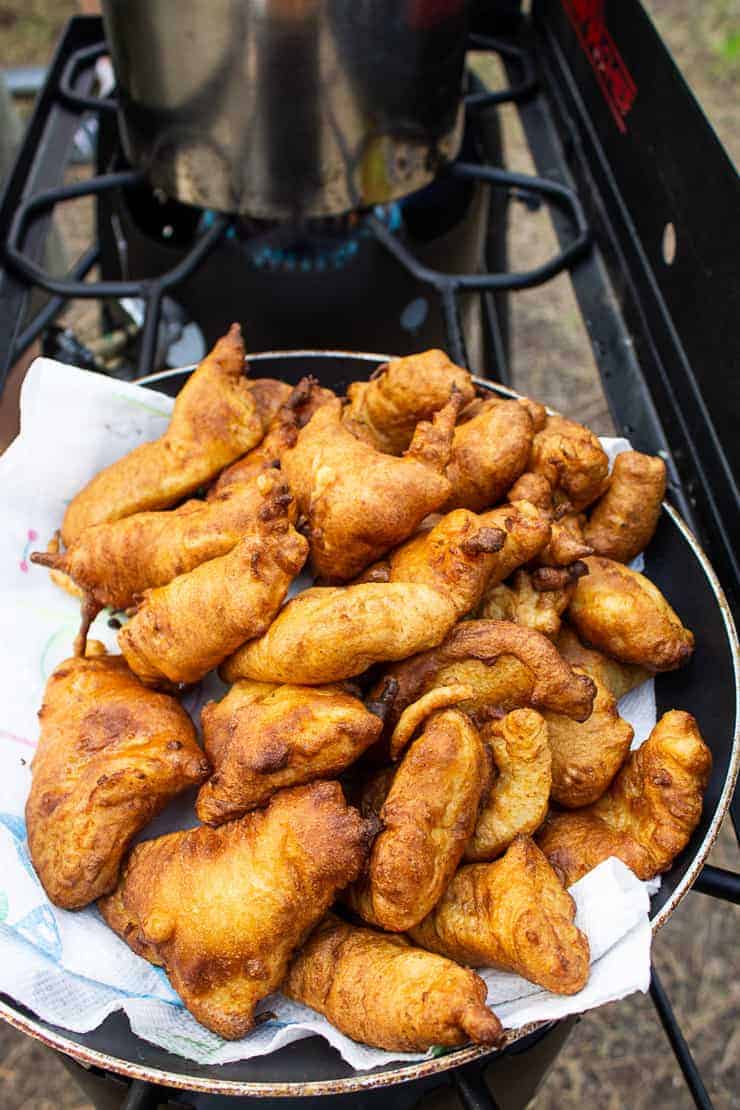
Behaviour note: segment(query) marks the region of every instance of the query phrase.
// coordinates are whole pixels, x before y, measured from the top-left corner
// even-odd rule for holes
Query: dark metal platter
[[[676,608],[687,626],[697,631],[696,652],[689,666],[678,672],[658,676],[655,684],[658,715],[673,707],[690,711],[697,719],[714,759],[701,821],[685,851],[663,877],[662,887],[652,900],[651,919],[654,931],[663,925],[696,878],[715,839],[732,794],[740,760],[740,666],[737,635],[727,602],[707,557],[674,509],[666,503],[656,534],[646,553],[646,572]],[[269,1055],[225,1065],[197,1065],[134,1036],[122,1011],[109,1016],[97,1029],[79,1035],[36,1019],[32,1012],[0,994],[0,1016],[19,1029],[82,1062],[167,1086],[225,1094],[266,1097],[335,1094],[405,1082],[458,1066],[490,1053],[490,1048],[466,1047],[420,1063],[390,1064],[365,1072],[354,1071],[321,1037],[306,1038]],[[365,378],[389,356],[328,351],[287,351],[251,355],[252,375],[280,378],[294,385],[307,372],[340,393],[353,380]],[[163,393],[176,396],[193,367],[155,374],[145,382]],[[504,1050],[519,1050],[541,1025],[510,1032]],[[514,396],[509,389],[479,379],[479,388]]]

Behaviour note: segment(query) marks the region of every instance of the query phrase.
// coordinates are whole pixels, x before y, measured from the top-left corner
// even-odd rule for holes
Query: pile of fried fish
[[[140,955],[163,968],[194,1018],[226,1039],[241,1038],[255,1025],[258,1003],[276,989],[320,1012],[352,1039],[389,1050],[424,1051],[433,1045],[498,1044],[503,1033],[476,968],[504,968],[561,995],[580,992],[589,977],[589,950],[567,888],[610,855],[622,859],[643,881],[667,870],[698,824],[712,758],[691,715],[667,711],[640,749],[631,752],[632,728],[618,713],[618,699],[654,674],[678,668],[691,658],[694,638],[654,584],[627,565],[651,541],[667,481],[663,461],[631,450],[618,456],[611,472],[601,443],[588,429],[531,401],[478,394],[469,373],[435,350],[391,361],[340,398],[307,376],[297,386],[244,376],[244,344],[236,324],[198,367],[178,396],[167,432],[102,470],[70,503],[56,538],[33,558],[81,600],[82,621],[74,656],[57,667],[46,687],[26,815],[31,858],[48,895],[55,905],[74,910],[96,901],[106,922]],[[196,827],[130,845],[174,795],[197,786]],[[217,667],[229,690],[202,710],[203,748],[177,695]],[[115,656],[87,637],[90,621],[104,608],[127,614]],[[289,586],[305,565],[317,583],[286,602]]]

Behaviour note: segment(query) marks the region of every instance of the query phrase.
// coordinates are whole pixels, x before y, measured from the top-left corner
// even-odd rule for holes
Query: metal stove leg
[[[725,869],[709,865],[705,865],[693,885],[694,890],[713,897],[736,904],[740,904],[740,875]]]
[[[657,973],[653,967],[650,988],[650,992],[655,1008],[695,1104],[701,1110],[712,1110],[713,1104],[707,1092],[689,1048],[684,1038],[672,1008]]]
[[[133,1080],[126,1096],[121,1106],[121,1110],[155,1110],[159,1102],[158,1093],[156,1086],[143,1080]]]
[[[487,1086],[481,1065],[473,1065],[473,1068],[459,1068],[452,1073],[451,1079],[460,1101],[465,1110],[498,1110],[498,1104]]]

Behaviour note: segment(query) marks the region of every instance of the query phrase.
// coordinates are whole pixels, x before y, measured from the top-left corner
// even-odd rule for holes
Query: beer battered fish
[[[575,926],[575,904],[542,853],[529,837],[518,836],[500,859],[492,863],[472,864],[460,868],[437,905],[427,918],[408,931],[411,940],[422,947],[472,968],[493,967],[516,974],[556,994],[571,995],[583,989],[589,978],[590,949],[587,937]]]
[[[444,473],[450,454],[455,419],[462,399],[457,392],[429,423],[418,423],[409,448],[401,459],[381,453],[352,434],[342,423],[342,404],[338,399],[322,406],[299,435],[296,446],[282,454],[282,467],[305,521],[305,532],[310,542],[312,564],[316,574],[325,582],[342,582],[356,577],[365,567],[412,534],[427,514],[438,510],[450,494],[450,484]]]
[[[256,480],[264,500],[251,525],[229,554],[209,561],[172,580],[168,585],[147,591],[137,613],[118,635],[119,646],[133,670],[148,684],[188,684],[199,680],[245,641],[264,633],[284,600],[292,580],[304,564],[309,549],[306,540],[290,525],[289,512],[291,497],[277,471],[266,471]]]
[[[392,731],[404,709],[431,689],[441,686],[461,685],[473,687],[474,697],[460,706],[467,712],[484,717],[492,710],[508,710],[526,706],[549,709],[583,721],[591,711],[595,690],[592,681],[584,674],[576,674],[562,658],[552,643],[538,632],[506,621],[474,620],[459,623],[439,646],[406,659],[386,669],[383,675],[397,680],[398,688],[388,720],[388,729]]]
[[[616,699],[597,677],[593,676],[596,692],[592,713],[584,722],[578,723],[562,715],[544,711],[543,716],[548,726],[548,736],[552,757],[552,798],[558,805],[571,809],[588,805],[597,800],[609,786],[628,754],[634,733],[630,724],[619,716]]]
[[[243,678],[266,682],[318,685],[335,682],[360,674],[374,663],[405,658],[440,642],[455,622],[456,612],[452,602],[426,585],[397,583],[363,583],[344,587],[317,587],[303,591],[285,606],[264,635],[246,644],[220,668],[224,681],[231,683]]]
[[[454,433],[451,457],[446,472],[452,486],[452,492],[446,505],[446,509],[465,508],[479,512],[502,500],[513,483],[522,473],[527,465],[534,436],[533,422],[527,409],[515,400],[482,402],[473,416],[457,425]]]
[[[330,390],[320,387],[317,381],[310,377],[304,377],[292,391],[288,386],[288,395],[270,422],[263,440],[243,457],[223,471],[207,495],[209,501],[220,497],[234,487],[250,481],[259,475],[264,469],[278,464],[284,452],[295,445],[300,429],[306,425],[317,410],[322,405],[335,398],[335,394]]]
[[[69,548],[85,529],[93,525],[120,519],[138,512],[167,508],[188,496],[217,475],[222,468],[257,444],[262,437],[263,428],[254,399],[244,376],[244,347],[239,326],[235,323],[190,377],[177,397],[168,429],[158,440],[141,445],[101,471],[73,499],[66,510],[61,531],[65,546]]]
[[[393,455],[401,455],[410,445],[417,423],[430,419],[447,404],[454,385],[464,405],[474,397],[474,389],[470,373],[450,361],[444,352],[435,349],[393,360],[378,368],[369,380],[350,383],[347,392],[349,402],[343,413],[344,424],[357,436],[381,451]]]
[[[652,676],[648,670],[638,665],[623,663],[583,644],[571,627],[567,624],[562,624],[556,643],[558,650],[563,658],[573,667],[578,667],[584,671],[597,683],[605,687],[618,700]]]
[[[475,861],[492,860],[503,853],[517,836],[534,833],[541,825],[547,813],[552,783],[551,754],[548,739],[548,728],[542,716],[533,710],[525,708],[512,711],[502,719],[486,723],[481,730],[482,739],[490,748],[497,773],[487,797],[484,801],[472,835],[465,847],[465,859]]]
[[[703,794],[708,781],[712,760],[710,751],[702,738],[695,720],[690,714],[676,710],[665,713],[642,746],[631,753],[607,792],[594,804],[576,811],[551,815],[537,837],[540,847],[568,887],[609,856],[619,857],[641,880],[647,880],[668,869],[676,857],[686,846],[701,817]]]
[[[31,861],[52,903],[66,909],[79,909],[112,890],[117,882],[122,858],[135,835],[178,793],[203,781],[210,768],[196,740],[194,728],[187,714],[173,698],[147,689],[135,678],[120,655],[69,659],[59,665],[49,678],[40,712],[41,734],[32,765],[32,784],[26,807],[26,821]]]
[[[579,579],[567,615],[580,637],[589,644],[625,663],[638,665],[654,672],[674,670],[687,663],[693,652],[694,636],[684,626],[659,589],[646,577],[615,561],[598,556],[585,559],[589,574]]]
[[[320,782],[279,792],[266,808],[214,829],[204,826],[175,833],[139,844],[130,855],[118,892],[98,904],[105,920],[136,951],[163,965],[173,986],[197,1021],[226,1039],[239,1039],[253,1029],[255,1006],[283,982],[290,957],[331,905],[340,889],[357,876],[365,860],[370,829],[355,810],[347,806],[338,783]]]
[[[368,873],[346,892],[349,905],[365,920],[393,932],[405,931],[424,918],[438,901],[456,869],[474,827],[482,794],[488,782],[489,770],[485,750],[476,729],[463,714],[451,708],[432,715],[420,736],[411,744],[397,770],[379,814],[383,828],[372,845]]]
[[[174,510],[136,513],[123,519],[90,527],[84,531],[65,553],[35,553],[30,556],[33,562],[63,571],[81,588],[85,596],[86,616],[92,617],[105,606],[124,610],[134,605],[148,589],[166,585],[175,578],[210,560],[228,554],[256,521],[258,513],[264,506],[264,484],[257,483],[255,475],[251,480],[232,485],[219,497],[210,501],[192,500]],[[291,516],[295,518],[294,505],[290,503]]]
[[[405,938],[347,924],[331,914],[317,928],[292,963],[282,989],[287,996],[323,1014],[341,1032],[359,1042],[391,1051],[424,1052],[434,1045],[457,1046],[469,1042],[497,1045],[503,1038],[503,1030],[495,1014],[486,1007],[487,988],[480,976],[442,957],[411,946]]]
[[[500,583],[487,587],[477,613],[478,617],[491,620],[505,620],[531,628],[553,640],[557,637],[561,624],[561,619],[572,598],[578,578],[574,578],[563,587],[545,591],[536,589],[533,583],[533,573],[519,568],[508,585]]]
[[[595,554],[627,564],[648,545],[656,530],[666,489],[666,466],[661,458],[627,450],[618,455],[614,463],[608,489],[593,508],[585,528],[585,538]]]
[[[535,435],[528,467],[529,471],[547,478],[553,491],[556,504],[566,502],[571,510],[579,512],[596,500],[607,488],[609,465],[608,458],[597,437],[587,428],[576,422],[557,415],[549,415],[543,429]]]
[[[196,804],[198,818],[208,824],[218,825],[265,803],[279,789],[337,775],[357,759],[367,747],[378,739],[382,728],[381,718],[339,687],[306,687],[294,685],[275,685],[243,681],[235,684],[221,702],[208,702],[201,715],[205,748],[214,767],[214,775],[201,787]]]

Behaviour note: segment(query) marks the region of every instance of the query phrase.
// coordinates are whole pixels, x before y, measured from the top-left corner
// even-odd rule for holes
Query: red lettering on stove
[[[625,118],[630,110],[637,94],[637,87],[628,70],[611,35],[606,27],[604,13],[604,0],[561,0],[566,13],[588,58],[600,87],[619,130],[626,133],[627,127]]]

